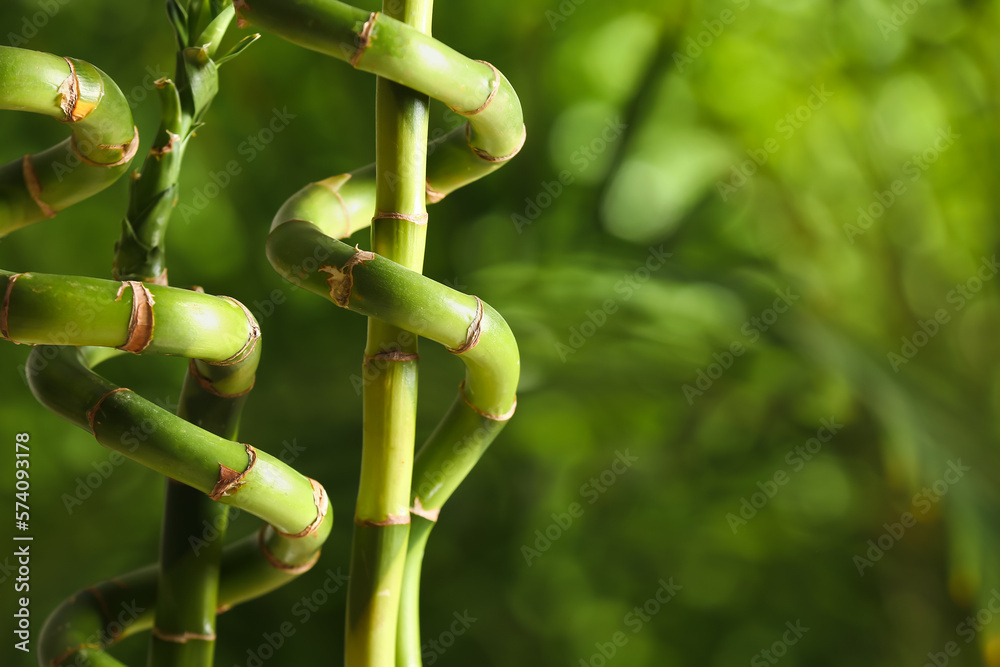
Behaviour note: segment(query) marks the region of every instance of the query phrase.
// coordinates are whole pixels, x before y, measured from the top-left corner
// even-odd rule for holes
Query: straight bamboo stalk
[[[363,453],[352,550],[346,633],[346,667],[391,667],[396,663],[396,638],[401,584],[409,532],[409,490],[414,452],[418,375],[416,338],[395,325],[370,317],[364,364],[380,361],[385,369],[363,385]],[[373,251],[417,272],[422,269],[426,232],[426,152],[429,98],[379,76],[376,85],[376,187],[371,236]],[[386,0],[382,12],[428,34],[430,27],[432,3],[428,0]],[[374,29],[374,15],[367,25]]]

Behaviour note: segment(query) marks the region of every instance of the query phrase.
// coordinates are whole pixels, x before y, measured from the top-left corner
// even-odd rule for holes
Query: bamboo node
[[[110,390],[103,395],[87,413],[87,418],[94,436],[97,437],[96,430],[96,416],[104,401],[111,395],[118,392],[131,391],[130,389],[122,387]]]
[[[466,123],[466,139],[470,149],[480,158],[485,161],[495,163],[508,161],[517,155],[523,147],[526,140],[526,126],[522,125],[522,132],[518,144],[514,150],[506,155],[500,156],[494,156],[482,149],[472,146],[471,141],[471,124]]]
[[[81,650],[87,648],[98,651],[103,650],[103,647],[97,644],[89,643],[83,643],[74,646],[68,649],[63,653],[52,660],[51,667],[57,667],[66,661],[71,656]]]
[[[300,565],[295,565],[283,562],[271,553],[266,544],[265,535],[266,525],[258,533],[258,544],[260,550],[268,562],[275,568],[292,575],[299,575],[311,569],[319,559],[321,551],[317,550],[313,557],[306,562]]]
[[[318,270],[331,276],[326,280],[330,288],[330,297],[337,305],[345,308],[349,306],[350,298],[353,287],[353,267],[376,258],[373,252],[363,251],[356,245],[354,254],[339,268],[328,265],[322,266]]]
[[[490,420],[500,422],[508,421],[514,414],[517,406],[517,400],[515,395],[511,408],[507,412],[499,415],[492,414],[484,411],[477,407],[470,401],[465,392],[465,381],[460,382],[460,393],[465,403],[473,410],[480,415]]]
[[[318,530],[329,510],[329,503],[327,494],[324,488],[320,483],[313,479],[307,478],[312,487],[314,504],[317,510],[317,516],[306,528],[299,532],[292,534],[283,532],[275,528],[275,532],[289,539],[298,539],[312,535]]]
[[[209,642],[217,640],[215,633],[209,634],[200,634],[186,631],[180,634],[170,633],[164,631],[155,626],[152,629],[152,634],[159,639],[168,642],[181,644],[185,644],[191,641],[205,641]]]
[[[116,348],[138,354],[145,350],[151,342],[155,324],[153,310],[155,303],[153,295],[141,281],[123,281],[117,293],[115,301],[121,300],[126,286],[130,287],[133,295],[131,312],[126,342]]]
[[[393,362],[419,361],[419,354],[406,352],[398,350],[389,350],[380,352],[373,355],[364,355],[364,365],[368,365],[369,362],[379,360]]]
[[[379,12],[372,12],[368,20],[363,24],[362,29],[358,36],[358,47],[349,62],[352,67],[357,68],[359,62],[365,51],[373,40],[372,34]]]
[[[247,319],[249,326],[249,332],[247,341],[241,349],[233,355],[225,360],[217,362],[207,361],[205,363],[218,366],[225,366],[234,365],[244,361],[251,356],[259,341],[261,334],[259,325],[251,312],[239,300],[226,296],[221,296],[220,298],[227,300],[239,307],[244,313]]]
[[[488,66],[492,71],[493,75],[493,79],[491,83],[491,89],[485,102],[477,108],[471,111],[463,111],[449,105],[449,107],[453,112],[466,117],[477,115],[481,113],[487,109],[493,101],[499,89],[501,81],[501,76],[499,70],[489,62],[480,60],[475,61]]]
[[[62,82],[57,90],[60,96],[60,107],[64,114],[66,122],[75,122],[84,117],[76,114],[76,109],[79,98],[79,82],[73,62],[68,58],[63,57],[69,67],[70,72],[66,79]]]
[[[399,515],[389,514],[383,521],[376,521],[368,519],[361,519],[355,515],[355,524],[364,527],[386,527],[396,525],[405,525],[410,523],[410,513]]]
[[[134,133],[132,138],[127,142],[123,144],[98,144],[97,148],[101,150],[117,150],[121,151],[121,157],[117,160],[111,163],[104,163],[95,161],[82,154],[77,146],[75,133],[71,135],[70,144],[73,151],[80,160],[89,165],[102,168],[110,168],[126,164],[132,160],[138,150],[139,142],[139,136],[137,126],[134,126]]]
[[[319,181],[313,184],[331,191],[337,199],[343,212],[345,221],[345,226],[343,234],[340,238],[348,238],[352,232],[349,210],[343,197],[338,190],[345,182],[351,178],[351,173],[344,174]],[[334,186],[331,181],[334,179],[343,179]]]
[[[245,0],[234,0],[233,5],[235,10],[237,21],[237,27],[242,29],[248,26],[249,21],[242,16],[241,11],[251,11],[251,8]]]
[[[52,218],[56,215],[57,211],[41,199],[42,188],[34,168],[30,155],[24,155],[22,162],[22,174],[29,194],[46,218]]]
[[[161,147],[152,146],[149,154],[155,158],[159,162],[162,156],[173,151],[175,143],[180,142],[180,135],[174,133],[166,130],[168,137],[168,142]]]
[[[219,501],[221,498],[233,495],[242,487],[246,480],[247,475],[251,472],[255,465],[257,460],[257,453],[254,447],[244,443],[248,459],[248,464],[244,471],[240,472],[227,467],[221,463],[218,464],[220,469],[218,481],[208,496],[214,501]]]
[[[188,368],[190,375],[198,382],[199,386],[207,392],[215,396],[222,398],[237,398],[245,395],[251,392],[254,387],[256,377],[252,378],[249,386],[242,391],[231,393],[220,392],[214,385],[212,381],[200,373],[197,367],[197,360],[191,359]]]
[[[427,203],[436,203],[442,200],[446,195],[446,193],[439,191],[432,187],[429,181],[427,180],[425,188]]]
[[[440,508],[434,509],[428,509],[423,507],[420,498],[416,497],[414,500],[414,504],[410,509],[411,514],[416,515],[433,522],[437,522],[440,514]]]
[[[0,310],[0,335],[6,340],[17,343],[16,341],[12,341],[9,334],[9,314],[10,300],[13,287],[17,279],[26,274],[22,273],[18,273],[9,276],[7,285]]]
[[[477,296],[475,296],[477,303],[477,312],[469,326],[467,331],[466,342],[458,348],[445,348],[452,353],[458,355],[462,354],[472,349],[478,344],[482,331],[482,324],[484,313],[484,305],[481,299]]]
[[[428,215],[426,212],[418,214],[407,214],[399,212],[394,212],[382,211],[378,210],[372,218],[372,222],[381,219],[394,219],[405,220],[421,226],[426,225],[428,221]]]

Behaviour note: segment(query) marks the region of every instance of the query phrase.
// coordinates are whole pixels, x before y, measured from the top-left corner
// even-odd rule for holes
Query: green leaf
[[[197,43],[206,47],[210,58],[214,56],[221,42],[230,23],[235,15],[235,10],[231,3],[226,7],[207,25],[198,38]]]
[[[207,47],[193,47],[183,50],[184,67],[187,78],[189,96],[186,95],[185,105],[192,118],[197,122],[210,105],[218,91],[218,75],[216,63],[209,57]]]
[[[187,26],[188,16],[185,7],[177,0],[167,0],[166,7],[168,18],[174,30],[180,48],[184,48],[188,42],[188,33]]]
[[[224,63],[234,58],[239,55],[248,47],[258,39],[260,38],[261,34],[258,33],[244,37],[236,44],[224,55],[220,58],[216,59],[216,65],[220,67]]]

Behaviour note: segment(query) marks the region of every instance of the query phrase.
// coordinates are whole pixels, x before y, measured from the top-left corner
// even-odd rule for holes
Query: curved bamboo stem
[[[0,46],[0,109],[19,110],[42,114],[71,125],[72,133],[68,139],[44,151],[15,160],[0,167],[0,236],[37,221],[55,216],[60,210],[100,192],[124,174],[138,147],[138,136],[127,101],[115,83],[99,69],[83,61],[7,46]]]
[[[278,459],[261,450],[220,437],[162,409],[127,389],[116,386],[91,370],[92,365],[110,356],[105,349],[39,346],[32,353],[29,363],[29,385],[40,402],[75,425],[92,432],[99,443],[190,487],[225,505],[232,505],[261,518],[269,524],[259,534],[225,547],[218,590],[218,605],[224,609],[267,592],[307,570],[318,560],[319,550],[332,528],[333,516],[321,485],[299,474]],[[44,665],[80,652],[89,656],[104,649],[79,640],[80,628],[90,629],[95,622],[92,600],[77,595],[66,602],[48,619],[40,643]],[[134,592],[140,606],[153,607],[156,603],[157,568],[145,568],[135,575]],[[143,425],[142,440],[134,434],[135,425]],[[172,628],[159,628],[166,634],[175,634]]]

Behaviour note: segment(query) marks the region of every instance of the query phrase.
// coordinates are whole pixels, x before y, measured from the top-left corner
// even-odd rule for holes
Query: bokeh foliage
[[[993,616],[968,642],[959,626],[1000,588],[997,423],[1000,306],[990,264],[997,249],[1000,64],[1000,5],[986,0],[729,0],[695,3],[512,0],[436,7],[435,36],[466,54],[491,61],[509,78],[524,104],[529,141],[514,163],[431,208],[426,274],[487,300],[506,317],[520,343],[522,375],[517,416],[446,509],[424,566],[423,634],[434,640],[466,609],[476,622],[428,664],[585,664],[619,630],[628,638],[609,665],[746,665],[798,620],[810,630],[781,659],[782,665],[919,665],[954,640],[961,651],[949,665],[1000,664],[1000,621]],[[267,451],[294,454],[294,466],[326,486],[338,520],[317,569],[288,587],[220,617],[219,666],[239,665],[287,620],[295,632],[266,664],[337,663],[342,652],[344,587],[306,617],[299,602],[339,568],[345,575],[361,442],[359,380],[364,322],[282,282],[263,257],[272,212],[301,185],[372,161],[374,78],[267,36],[222,72],[220,94],[190,147],[167,245],[171,283],[238,297],[260,316],[264,356],[240,437]],[[156,559],[163,480],[128,461],[69,513],[64,498],[110,457],[89,436],[45,412],[20,379],[28,349],[0,344],[3,439],[25,429],[32,435],[33,612],[36,631],[57,602],[78,588]],[[86,60],[105,70],[131,98],[145,153],[160,114],[150,83],[170,70],[174,44],[161,2],[14,1],[0,7],[2,41]],[[7,269],[108,277],[127,189],[125,178],[108,191],[0,243],[0,265]],[[175,404],[186,362],[175,359],[112,360],[103,373],[165,405]],[[428,434],[454,395],[461,363],[427,342],[422,348],[420,434]],[[63,140],[64,126],[10,112],[1,117],[4,161]],[[918,520],[859,576],[857,561],[907,511]],[[628,614],[671,579],[684,588],[638,629]],[[781,470],[789,476],[769,501],[734,532],[730,518]],[[825,418],[844,425],[800,470],[785,456],[815,437]],[[117,653],[132,665],[144,661],[145,638],[125,641]],[[560,536],[535,558],[524,554],[546,530]],[[431,128],[450,129],[457,119],[436,104]],[[942,488],[949,461],[960,460],[970,471]],[[625,450],[639,459],[624,474],[607,473]],[[552,528],[575,502],[583,511],[566,530]],[[653,247],[671,255],[657,270],[644,274]],[[5,643],[3,664],[31,665]],[[235,537],[258,527],[255,518],[238,517]],[[785,313],[776,313],[776,290],[793,297]]]

